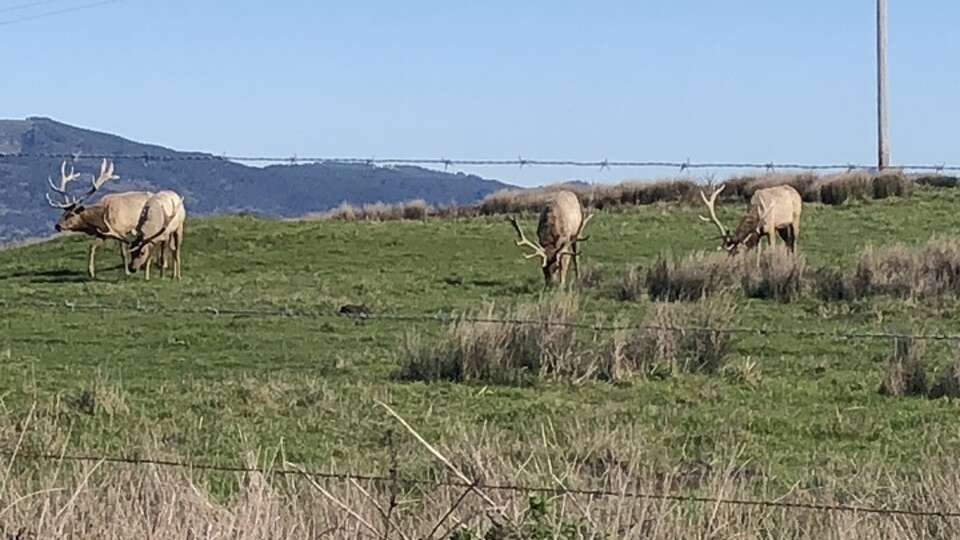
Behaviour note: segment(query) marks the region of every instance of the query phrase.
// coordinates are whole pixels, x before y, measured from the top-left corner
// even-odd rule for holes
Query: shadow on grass
[[[37,284],[44,283],[72,283],[92,281],[85,271],[66,269],[52,269],[54,270],[32,271],[22,271],[5,274],[0,274],[0,281],[12,280],[26,277],[28,282]],[[123,269],[122,265],[115,265],[107,268],[102,268],[98,270],[98,276],[97,280],[101,280],[101,274],[104,272],[118,272],[122,277],[123,273]]]

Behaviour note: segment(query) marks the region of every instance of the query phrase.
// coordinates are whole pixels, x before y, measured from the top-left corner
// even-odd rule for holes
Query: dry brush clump
[[[960,350],[955,351],[953,360],[945,366],[937,377],[933,385],[930,390],[929,396],[934,399],[941,398],[960,398]]]
[[[707,297],[739,287],[747,297],[777,300],[783,302],[795,302],[802,294],[804,289],[806,265],[804,256],[791,253],[782,245],[762,251],[759,259],[752,253],[744,253],[734,256],[719,252],[695,252],[679,260],[668,254],[660,256],[646,274],[645,285],[650,298],[657,301],[692,301]],[[627,291],[630,279],[628,275],[619,289]],[[629,299],[630,295],[621,293],[621,299]]]
[[[646,279],[642,267],[634,265],[627,267],[620,279],[615,285],[613,294],[616,299],[622,301],[639,301],[646,292]]]
[[[694,200],[699,186],[693,179],[681,178],[647,182],[627,181],[616,185],[564,183],[529,189],[512,189],[502,190],[485,197],[478,206],[479,214],[486,215],[532,212],[537,212],[550,200],[556,191],[565,190],[575,193],[585,208],[609,209],[627,206],[646,205],[665,202],[681,202]]]
[[[670,254],[661,254],[647,271],[645,279],[645,285],[650,299],[658,301],[693,301],[710,296],[735,286],[738,274],[737,269],[740,264],[739,258],[730,257],[726,253],[714,252],[696,252],[679,259]]]
[[[865,171],[852,171],[833,175],[821,176],[811,172],[802,172],[793,174],[775,173],[757,176],[748,176],[731,179],[724,182],[728,187],[727,191],[743,200],[748,200],[756,190],[777,185],[790,185],[798,191],[805,202],[812,202],[830,205],[839,205],[854,200],[884,199],[890,197],[906,197],[911,196],[914,180],[899,171],[885,171],[879,174],[872,174]]]
[[[886,374],[879,390],[881,394],[894,397],[913,396],[926,396],[928,392],[928,385],[924,359],[925,348],[923,341],[917,340],[907,336],[894,338],[892,353],[887,363]]]
[[[919,246],[909,247],[901,244],[882,248],[868,247],[859,257],[853,274],[850,279],[855,296],[859,298],[881,295],[887,295],[900,298],[931,298],[960,295],[960,241],[947,238],[935,238]]]
[[[568,182],[527,189],[504,189],[488,195],[475,205],[460,206],[456,205],[434,206],[421,199],[395,203],[378,202],[360,205],[344,202],[332,210],[305,215],[304,220],[367,221],[420,220],[430,217],[449,218],[538,212],[550,201],[556,191],[565,190],[575,192],[584,208],[607,209],[663,203],[697,202],[699,190],[704,189],[703,183],[691,178],[682,177],[649,181],[627,181],[611,185]],[[893,171],[875,175],[864,172],[851,172],[822,177],[812,172],[782,173],[734,177],[723,182],[727,187],[722,199],[731,202],[748,202],[755,191],[766,187],[789,185],[797,189],[804,201],[836,205],[852,200],[880,199],[894,196],[905,197],[911,194],[915,181],[900,172]],[[925,185],[952,185],[947,177],[923,177]]]
[[[303,218],[308,221],[317,220],[346,221],[384,221],[407,220],[423,220],[435,214],[439,211],[422,199],[413,200],[397,203],[389,203],[378,202],[361,205],[354,205],[346,202],[342,203],[335,208],[326,212],[308,214]]]
[[[759,259],[759,265],[751,263],[749,256],[741,258],[738,268],[741,273],[741,282],[743,291],[746,296],[751,298],[772,299],[787,303],[798,300],[804,292],[805,284],[806,261],[804,256],[792,253],[781,244],[771,249],[765,250]]]
[[[606,378],[614,381],[623,380],[635,375],[664,375],[688,372],[699,373],[717,373],[724,367],[735,345],[735,335],[730,331],[736,321],[736,304],[729,294],[692,303],[660,303],[652,305],[642,324],[634,328],[624,328],[615,333],[601,360],[601,373]]]
[[[438,342],[426,341],[418,334],[409,335],[401,352],[401,369],[398,375],[401,379],[430,381],[439,380],[464,381],[480,381],[504,384],[521,384],[542,378],[579,377],[589,362],[584,360],[586,356],[579,348],[576,324],[579,311],[579,298],[572,293],[551,295],[536,304],[523,304],[509,310],[499,310],[492,304],[485,310],[466,314],[453,322],[445,329]]]

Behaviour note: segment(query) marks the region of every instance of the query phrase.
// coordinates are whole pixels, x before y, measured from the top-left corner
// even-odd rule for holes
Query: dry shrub
[[[960,294],[960,242],[952,239],[935,238],[918,247],[908,247],[901,244],[883,248],[868,247],[859,257],[852,281],[858,298],[879,295],[887,295],[903,298],[926,298]]]
[[[430,207],[424,199],[416,199],[402,204],[400,209],[401,211],[402,218],[406,220],[422,220],[427,219]]]
[[[784,245],[777,245],[772,249],[764,249],[758,265],[749,260],[754,257],[746,254],[740,258],[739,268],[742,273],[741,283],[746,296],[751,298],[772,299],[787,303],[798,300],[803,291],[804,277],[806,266],[805,257],[791,253]]]
[[[798,191],[806,202],[819,202],[819,178],[814,172],[801,172],[799,173],[772,173],[761,175],[751,175],[732,178],[723,183],[727,186],[724,193],[728,198],[733,196],[747,202],[757,190],[765,188],[783,185],[790,185]]]
[[[843,271],[836,269],[823,267],[816,270],[812,275],[810,280],[816,297],[825,301],[847,301],[857,299],[857,293],[850,279]]]
[[[423,342],[416,335],[408,337],[401,352],[401,365],[400,378],[408,380],[424,380],[480,381],[502,384],[524,384],[538,378],[580,377],[589,364],[578,350],[576,329],[571,324],[576,322],[579,309],[579,298],[572,294],[555,294],[535,304],[520,305],[511,310],[499,311],[492,305],[483,311],[466,315],[451,324],[437,342]],[[513,322],[489,322],[493,320],[504,320]]]
[[[615,298],[621,301],[637,301],[642,297],[645,291],[645,279],[640,266],[631,266],[626,270],[617,284],[614,293]]]
[[[604,266],[592,264],[590,265],[583,265],[581,262],[579,269],[579,275],[577,278],[577,286],[582,289],[597,289],[602,286],[606,276],[606,270]]]
[[[346,202],[343,202],[339,205],[325,214],[312,214],[307,218],[310,219],[317,218],[322,219],[342,221],[356,221],[359,213],[358,208]]]
[[[960,186],[960,177],[952,176],[938,175],[925,175],[916,177],[912,180],[915,184],[939,188],[954,188]]]
[[[556,191],[565,190],[575,193],[585,208],[607,209],[625,206],[646,205],[664,202],[692,201],[699,187],[692,179],[683,178],[648,182],[628,181],[615,185],[568,183],[551,185],[532,189],[509,189],[496,192],[485,197],[478,207],[478,212],[482,215],[490,215],[511,213],[538,212],[553,196]]]
[[[820,202],[829,205],[840,205],[852,199],[862,200],[867,199],[872,192],[872,185],[870,175],[865,172],[858,171],[834,175],[822,179],[819,184]]]
[[[404,202],[391,204],[378,202],[357,206],[344,202],[328,212],[307,214],[304,219],[309,221],[318,220],[351,221],[384,221],[407,220],[423,220],[438,212],[423,199],[418,199]],[[459,212],[458,207],[452,207],[455,211],[449,208],[445,209],[447,217],[455,217]]]
[[[960,355],[957,355],[951,363],[944,367],[930,390],[929,397],[935,399],[946,397],[949,398],[960,398]]]
[[[873,188],[872,198],[877,199],[884,199],[890,197],[907,197],[911,195],[914,185],[914,181],[906,176],[901,172],[885,171],[872,178]]]
[[[893,351],[888,361],[886,375],[884,380],[879,390],[881,394],[895,397],[910,396],[925,396],[928,392],[928,384],[923,360],[924,350],[923,341],[916,340],[908,336],[894,338]]]
[[[696,252],[681,259],[676,259],[670,254],[661,254],[646,274],[645,285],[650,298],[654,300],[677,301],[691,301],[710,296],[735,285],[737,277],[736,268],[739,264],[739,260],[721,252]]]
[[[641,326],[635,329],[621,330],[614,335],[611,346],[601,363],[602,374],[611,380],[620,380],[634,374],[697,372],[716,373],[723,367],[734,345],[734,335],[728,331],[736,321],[736,304],[728,294],[688,304],[654,304]]]

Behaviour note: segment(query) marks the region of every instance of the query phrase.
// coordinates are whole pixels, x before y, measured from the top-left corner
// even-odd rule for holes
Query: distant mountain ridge
[[[359,204],[378,202],[391,203],[421,198],[434,205],[471,204],[498,190],[513,187],[505,183],[462,173],[450,173],[411,166],[383,167],[364,164],[323,163],[273,165],[261,168],[218,159],[175,159],[193,157],[214,157],[209,154],[177,151],[160,146],[136,142],[114,135],[71,126],[46,118],[34,118],[22,120],[0,120],[0,154],[72,154],[80,157],[76,164],[77,172],[93,173],[98,165],[97,160],[82,157],[86,155],[137,155],[173,158],[168,160],[117,159],[115,165],[120,178],[105,185],[104,192],[144,189],[152,190],[171,189],[182,194],[192,215],[202,215],[245,212],[268,217],[288,218],[330,209],[344,202]],[[59,213],[46,205],[47,177],[59,175],[60,159],[0,156],[0,243],[50,235]]]

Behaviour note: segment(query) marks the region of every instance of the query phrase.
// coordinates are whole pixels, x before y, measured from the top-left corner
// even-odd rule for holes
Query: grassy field
[[[731,362],[755,361],[760,378],[752,385],[705,373],[618,382],[542,382],[528,386],[407,382],[396,380],[399,349],[412,334],[429,341],[443,330],[436,322],[356,321],[334,316],[340,305],[365,303],[375,313],[425,314],[538,301],[543,280],[534,262],[522,260],[503,218],[374,223],[262,221],[241,216],[190,221],[185,241],[184,278],[180,283],[123,276],[112,248],[101,252],[98,279],[90,282],[85,275],[86,238],[72,237],[0,252],[0,428],[31,451],[172,456],[208,463],[235,463],[250,449],[282,448],[287,459],[318,469],[386,470],[389,455],[396,453],[404,471],[415,474],[437,469],[373,400],[387,401],[428,439],[446,447],[493,440],[522,461],[524,456],[570,457],[591,433],[602,434],[607,454],[641,452],[646,467],[679,471],[735,459],[778,485],[813,484],[828,476],[838,482],[864,468],[908,475],[933,462],[953,463],[960,441],[957,400],[883,397],[878,392],[892,344],[886,340],[834,340],[770,335],[739,337]],[[599,215],[591,222],[584,264],[602,274],[601,284],[581,292],[586,320],[642,321],[650,301],[618,302],[611,292],[627,268],[648,265],[663,251],[679,254],[715,247],[714,230],[696,219],[698,207],[656,205]],[[911,198],[805,208],[799,246],[811,266],[849,267],[866,245],[913,244],[960,229],[960,190],[923,188]],[[958,327],[960,302],[953,298],[913,301],[880,297],[863,301],[826,303],[808,295],[793,304],[739,298],[737,324],[780,329],[950,332]],[[929,364],[946,365],[960,352],[942,342],[926,348]],[[217,309],[274,309],[276,316],[217,315]],[[726,207],[721,218],[732,223],[744,207]],[[320,317],[282,316],[284,310],[324,314]],[[20,429],[33,405],[29,431]],[[393,431],[391,448],[383,441]]]

